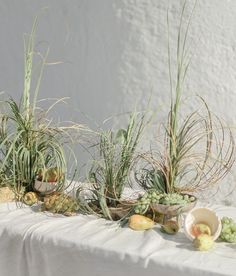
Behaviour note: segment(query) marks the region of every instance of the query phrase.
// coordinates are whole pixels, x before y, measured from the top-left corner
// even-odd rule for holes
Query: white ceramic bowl
[[[49,194],[53,192],[57,189],[58,185],[58,183],[56,182],[43,182],[36,179],[34,184],[34,188],[36,191],[41,193],[42,194]]]
[[[221,232],[222,227],[220,218],[217,216],[216,212],[208,208],[202,208],[195,208],[190,211],[187,215],[184,222],[184,231],[186,235],[190,240],[194,240],[195,238],[192,233],[192,227],[194,224],[203,223],[209,226],[212,234],[213,240],[216,240],[219,236]]]

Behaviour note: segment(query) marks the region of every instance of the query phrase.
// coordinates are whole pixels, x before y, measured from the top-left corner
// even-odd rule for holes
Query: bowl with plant
[[[124,199],[123,194],[125,188],[128,184],[128,178],[137,147],[139,141],[141,137],[144,128],[148,122],[143,114],[135,112],[129,116],[130,117],[128,125],[126,129],[120,129],[115,132],[111,131],[103,131],[98,134],[98,141],[96,144],[97,153],[92,161],[92,165],[89,171],[88,180],[89,178],[91,197],[87,205],[91,213],[91,210],[100,216],[110,220],[118,220],[128,215],[134,207],[134,201],[132,198]],[[80,191],[78,191],[77,195],[79,198]]]
[[[6,100],[1,101],[0,106],[0,167],[1,185],[7,185],[14,190],[16,195],[34,191],[36,177],[39,177],[39,171],[42,170],[41,176],[46,179],[52,177],[52,175],[57,174],[57,182],[60,178],[60,188],[64,187],[67,171],[67,154],[72,152],[70,145],[78,138],[83,127],[82,125],[74,123],[67,123],[64,125],[60,122],[55,124],[52,118],[48,118],[50,111],[57,103],[64,102],[64,99],[56,99],[54,103],[45,108],[39,107],[38,95],[41,81],[44,69],[49,63],[47,60],[49,49],[39,53],[35,48],[35,35],[37,23],[37,17],[36,17],[30,34],[24,37],[24,46],[25,51],[24,58],[24,88],[19,102],[9,96]],[[37,182],[36,189],[39,189]],[[55,177],[52,181],[50,182],[55,182]]]
[[[175,71],[175,78],[173,74],[172,61],[170,54],[170,46],[168,42],[168,58],[170,82],[170,108],[166,122],[163,126],[164,142],[160,141],[156,142],[158,150],[151,149],[151,150],[138,156],[134,165],[134,177],[136,181],[146,192],[139,200],[139,202],[135,209],[137,213],[145,213],[150,207],[167,216],[172,216],[188,211],[194,207],[196,203],[196,195],[200,196],[203,191],[208,190],[225,177],[232,167],[235,160],[235,144],[231,130],[215,115],[211,111],[208,105],[201,96],[191,99],[191,103],[196,99],[196,110],[188,112],[187,115],[183,115],[180,108],[183,104],[182,97],[186,75],[190,64],[191,53],[186,49],[187,45],[187,39],[192,16],[195,5],[187,21],[183,19],[185,13],[186,1],[181,14],[177,41],[177,65]],[[167,14],[168,30],[169,28],[168,12]]]
[[[60,169],[56,167],[51,167],[53,168],[44,169],[40,169],[36,177],[35,182],[33,187],[35,191],[39,192],[40,193],[43,195],[51,193],[60,188],[60,183],[63,183],[64,179],[64,175],[60,170]]]

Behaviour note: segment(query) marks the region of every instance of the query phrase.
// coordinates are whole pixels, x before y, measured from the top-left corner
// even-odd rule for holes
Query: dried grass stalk
[[[185,0],[180,19],[177,44],[176,75],[176,79],[173,78],[170,46],[168,42],[169,69],[171,98],[170,110],[165,130],[165,139],[162,146],[163,150],[156,152],[151,151],[140,155],[136,160],[134,166],[136,171],[135,176],[136,181],[145,189],[154,188],[161,192],[169,193],[176,192],[192,192],[201,191],[209,188],[223,178],[229,172],[235,160],[235,144],[231,130],[223,125],[222,121],[218,117],[213,115],[205,101],[200,97],[202,108],[189,114],[183,122],[181,122],[179,112],[184,83],[190,62],[191,55],[186,49],[188,34],[192,17],[197,2],[196,0],[194,6],[185,26],[183,19],[187,3]],[[168,31],[169,29],[169,18],[167,13]]]

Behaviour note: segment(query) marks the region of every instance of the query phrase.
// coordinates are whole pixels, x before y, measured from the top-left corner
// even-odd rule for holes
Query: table
[[[19,209],[15,203],[0,204],[0,276],[84,276],[105,276],[109,275],[116,276],[127,275],[144,276],[156,275],[160,276],[179,275],[183,276],[202,275],[212,276],[225,275],[236,276],[236,245],[217,243],[215,249],[209,252],[202,252],[194,251],[191,243],[181,230],[176,236],[171,236],[161,233],[158,228],[140,233],[127,228],[119,228],[116,223],[111,222],[91,216],[80,215],[72,217],[36,212],[34,208],[23,206]],[[207,207],[213,208],[221,216],[227,215],[236,219],[236,207],[209,205]]]

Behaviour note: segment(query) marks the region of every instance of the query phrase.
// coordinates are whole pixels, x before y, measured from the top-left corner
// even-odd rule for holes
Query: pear
[[[210,236],[211,236],[211,231],[210,227],[206,224],[202,223],[197,223],[199,224],[193,224],[192,229],[192,233],[194,237],[197,237],[202,234],[206,234]]]
[[[179,230],[179,226],[177,221],[172,220],[168,220],[168,221],[164,223],[161,227],[161,231],[168,234],[172,235],[176,234]]]
[[[207,251],[213,247],[214,243],[213,237],[209,235],[205,234],[200,234],[198,237],[197,236],[193,242],[195,248],[200,251]]]
[[[128,226],[132,229],[138,231],[147,230],[153,228],[154,224],[154,221],[151,219],[142,215],[134,214],[136,215],[132,215],[129,219]]]

